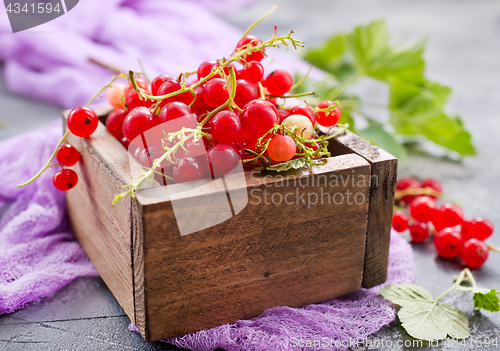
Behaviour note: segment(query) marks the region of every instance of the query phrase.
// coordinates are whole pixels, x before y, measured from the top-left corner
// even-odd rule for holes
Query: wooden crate
[[[144,189],[138,192],[135,199],[125,198],[112,208],[113,195],[119,193],[118,187],[130,183],[130,167],[139,167],[139,163],[130,165],[127,151],[100,123],[95,133],[89,138],[68,137],[68,142],[79,150],[82,159],[73,168],[79,176],[79,184],[66,195],[71,228],[103,279],[129,317],[137,326],[144,339],[153,341],[181,335],[257,316],[270,307],[283,305],[298,307],[331,299],[364,287],[368,288],[383,283],[386,279],[392,210],[397,172],[397,159],[349,132],[330,141],[331,157],[326,165],[317,167],[311,172],[307,169],[289,171],[277,177],[256,172],[245,172],[249,202],[243,210],[228,220],[213,227],[192,234],[180,236],[171,203],[163,188]],[[311,204],[315,193],[323,198],[323,203]],[[109,110],[99,110],[98,114],[103,123]],[[359,196],[348,201],[348,193]],[[345,201],[341,203],[339,193],[345,195]],[[193,206],[193,217],[198,209]]]

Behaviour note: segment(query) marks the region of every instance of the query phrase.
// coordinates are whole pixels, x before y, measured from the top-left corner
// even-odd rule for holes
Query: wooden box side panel
[[[144,280],[147,329],[143,336],[150,340],[157,340],[193,332],[257,316],[269,307],[285,305],[295,307],[331,299],[361,288],[364,265],[369,189],[371,170],[369,163],[355,154],[330,158],[328,164],[315,169],[312,175],[306,170],[296,175],[307,181],[303,187],[292,181],[258,180],[252,177],[247,180],[249,197],[248,206],[232,218],[211,228],[181,237],[178,230],[171,202],[158,203],[138,194],[137,198],[142,207],[144,230]],[[342,203],[337,196],[337,204],[309,206],[308,194],[326,194],[351,194],[351,199]],[[200,196],[200,208],[192,207],[193,217],[205,204]],[[275,195],[274,201],[269,197],[266,203],[264,191]],[[288,203],[277,203],[280,196],[283,201],[288,193]],[[335,177],[340,184],[336,187],[330,183]],[[354,203],[354,194],[358,194],[358,203]],[[303,202],[297,199],[304,193]],[[329,183],[323,183],[322,174]]]
[[[361,156],[370,163],[372,171],[371,177],[370,202],[368,217],[368,223],[366,239],[366,247],[365,264],[362,287],[369,288],[376,286],[385,282],[387,277],[388,258],[389,252],[391,226],[398,165],[397,159],[385,151],[371,144],[353,133],[348,131],[346,134],[339,136],[331,141],[329,145],[330,152],[334,155],[339,154],[354,153]]]
[[[112,208],[113,195],[119,191],[119,186],[124,185],[128,169],[128,156],[120,143],[108,133],[104,125],[100,122],[98,128],[90,138],[80,138],[70,134],[66,140],[80,152],[80,160],[73,168],[78,175],[79,181],[76,187],[66,193],[69,220],[72,231],[104,281],[131,320],[135,321],[135,313],[131,258],[131,200],[124,199]]]

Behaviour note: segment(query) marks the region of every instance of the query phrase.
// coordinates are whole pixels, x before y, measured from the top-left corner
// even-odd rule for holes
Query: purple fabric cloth
[[[69,229],[67,223],[64,193],[55,189],[52,184],[52,175],[54,171],[48,170],[36,181],[21,189],[15,185],[29,179],[41,169],[52,153],[62,133],[62,123],[58,121],[40,130],[28,133],[0,142],[0,178],[2,182],[0,189],[0,207],[10,202],[12,204],[0,220],[0,314],[12,312],[39,298],[48,296],[79,276],[98,276],[96,271]]]
[[[318,304],[309,305],[302,308],[278,307],[269,309],[260,316],[250,320],[241,320],[233,324],[226,325],[171,339],[165,341],[180,347],[195,351],[211,351],[221,348],[227,351],[285,351],[300,350],[304,351],[333,350],[345,350],[351,347],[361,345],[356,343],[377,331],[384,325],[392,322],[395,318],[396,313],[391,303],[379,296],[379,289],[384,286],[397,283],[413,281],[414,266],[411,245],[396,232],[392,232],[391,236],[388,275],[386,283],[370,289],[362,289],[337,299]],[[137,332],[137,327],[131,323],[129,330]]]
[[[196,71],[201,62],[230,55],[241,35],[240,31],[216,16],[212,9],[235,10],[255,0],[145,0],[141,1],[123,0],[86,0],[79,2],[75,9],[52,21],[27,31],[12,34],[5,10],[0,12],[0,61],[4,61],[4,76],[10,90],[18,94],[51,102],[67,108],[71,108],[84,104],[110,80],[111,72],[88,61],[92,58],[126,72],[131,69],[140,73],[139,58],[143,62],[145,70],[151,79],[160,74],[178,75],[182,71]],[[271,56],[277,56],[269,68],[278,65],[292,71],[306,72],[309,65],[284,50],[271,51]],[[273,28],[269,28],[269,38],[273,32]]]

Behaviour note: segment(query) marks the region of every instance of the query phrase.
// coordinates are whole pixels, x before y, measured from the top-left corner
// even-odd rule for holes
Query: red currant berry
[[[163,83],[158,90],[156,96],[161,96],[173,93],[178,91],[182,89],[181,83],[175,80],[170,80]],[[167,103],[177,101],[185,103],[186,105],[190,105],[193,100],[194,100],[194,96],[188,91],[185,92],[162,100],[161,99],[160,106],[161,107],[165,106]]]
[[[154,160],[160,158],[165,152],[162,146],[158,144],[148,145],[148,148],[139,148],[136,151],[136,157],[141,164],[142,165],[149,168],[152,167]],[[163,163],[163,168],[170,166],[169,161],[165,160],[161,163]]]
[[[198,159],[191,157],[187,157],[180,160],[179,164],[173,168],[173,178],[176,183],[180,183],[199,180],[203,178],[204,168],[202,164]]]
[[[401,232],[405,231],[408,227],[408,218],[406,214],[404,212],[400,211],[395,211],[393,214],[392,224],[392,228],[397,232]]]
[[[422,188],[430,188],[436,191],[437,192],[442,193],[442,186],[440,182],[438,180],[434,179],[426,179],[422,182],[421,187]],[[428,195],[434,198],[436,198],[436,196],[430,195]]]
[[[274,161],[279,162],[284,162],[292,159],[295,154],[297,146],[294,141],[290,136],[276,135],[271,140],[268,147],[268,151],[270,156]]]
[[[71,189],[77,185],[78,181],[78,177],[76,173],[72,170],[70,169],[65,169],[58,171],[54,174],[53,179],[53,184],[56,188],[57,189],[61,191],[66,191]]]
[[[211,61],[206,61],[201,64],[198,69],[197,74],[198,80],[199,80],[205,77],[210,74],[212,70],[217,63],[217,61],[213,60],[209,60]]]
[[[68,128],[75,136],[82,137],[88,137],[96,130],[99,123],[99,120],[95,112],[88,107],[84,106],[82,107],[76,107],[69,113],[67,121]]]
[[[138,88],[142,89],[145,91],[149,90],[148,89],[148,82],[145,80],[139,77],[136,77],[135,80]],[[126,88],[125,89],[124,94],[126,97],[131,90],[135,90],[131,82],[129,80],[129,82]]]
[[[129,112],[125,110],[122,109],[118,110],[114,110],[110,113],[106,119],[106,128],[116,139],[120,140],[124,137],[123,132],[123,123],[128,113]]]
[[[274,125],[278,123],[278,112],[275,106],[271,103],[264,100],[256,99],[251,101],[244,107],[244,111],[241,115],[240,118],[242,125],[242,133],[245,138],[252,141],[256,141],[271,129]]]
[[[291,75],[287,72],[283,70],[275,70],[269,74],[266,78],[263,83],[264,87],[266,87],[270,94],[273,95],[279,96],[283,95],[289,91],[293,84],[293,79]]]
[[[284,120],[290,115],[290,111],[283,109],[278,108],[277,111],[278,111],[279,123],[280,124],[282,124],[283,120]]]
[[[486,261],[488,257],[489,253],[489,249],[487,245],[483,241],[473,238],[468,240],[463,243],[463,247],[461,253],[461,257],[465,265],[470,268],[478,268],[483,265]]]
[[[125,86],[122,84],[115,84],[109,88],[107,92],[107,97],[108,101],[113,108],[116,109],[125,109],[125,94],[124,96]]]
[[[170,121],[174,119],[188,115],[192,113],[189,107],[185,103],[176,101],[166,104],[161,110],[159,116],[160,121],[163,123]]]
[[[254,61],[248,63],[248,66],[245,66],[241,71],[240,75],[241,79],[245,79],[254,84],[256,84],[263,79],[264,71],[263,65],[258,62]]]
[[[68,144],[65,144],[61,146],[57,152],[56,157],[59,163],[65,166],[71,166],[75,165],[78,161],[80,156],[79,155],[78,151],[72,146]]]
[[[128,94],[126,96],[126,102],[127,108],[129,111],[137,107],[143,106],[148,108],[152,106],[153,105],[153,101],[147,99],[145,100],[140,99],[137,91],[135,90],[130,90]],[[141,90],[142,93],[147,94],[145,93],[147,92],[142,89]]]
[[[175,79],[167,75],[160,75],[154,79],[151,84],[151,92],[153,96],[157,96],[157,93],[162,84],[166,82],[167,81],[173,80]]]
[[[129,148],[130,142],[126,137],[122,137],[124,138],[120,139],[121,144],[128,150]]]
[[[145,107],[137,107],[130,111],[124,121],[123,126],[123,132],[125,137],[132,142],[138,145],[142,146],[142,141],[140,140],[135,141],[134,139],[148,130],[154,127],[160,123],[158,116],[151,113],[149,109]]]
[[[419,189],[420,187],[420,182],[416,179],[412,177],[408,177],[402,179],[397,182],[396,186],[396,190],[400,191],[410,189]],[[406,195],[401,198],[401,201],[407,204],[414,200],[417,196],[413,195]]]
[[[204,86],[197,86],[199,87],[195,88],[196,99],[192,105],[191,106],[191,111],[196,114],[198,115],[202,115],[213,110],[213,108],[209,106],[205,103],[204,96]]]
[[[416,222],[410,225],[410,234],[412,238],[413,241],[419,243],[425,241],[429,235],[429,230],[427,224],[422,222]]]
[[[238,142],[236,143],[232,143],[231,145],[237,152],[240,157],[241,161],[242,160],[245,158],[245,154],[244,147]]]
[[[234,101],[241,109],[249,102],[257,98],[258,96],[258,89],[256,85],[248,81],[243,79],[238,79],[236,87],[236,93]]]
[[[434,238],[434,244],[439,255],[446,258],[451,258],[456,256],[461,253],[462,247],[462,240],[460,234],[454,230],[450,228],[445,228],[438,233]]]
[[[217,113],[210,122],[210,131],[215,141],[225,144],[231,144],[239,141],[241,133],[241,123],[239,118],[233,111],[224,110]]]
[[[237,43],[237,48],[241,48],[243,49],[247,48],[249,43],[252,43],[249,45],[254,46],[256,46],[262,44],[262,42],[258,37],[251,35],[249,35],[244,37]],[[248,62],[255,61],[261,61],[264,57],[264,53],[259,51],[255,51],[257,52],[252,52],[245,55],[245,56],[242,58]]]
[[[240,157],[238,153],[231,145],[225,144],[218,144],[213,146],[207,151],[208,161],[205,165],[206,169],[215,177],[221,177],[231,172],[238,165],[240,161]]]
[[[321,111],[316,112],[316,121],[320,126],[327,127],[331,127],[335,125],[340,121],[341,115],[341,111],[339,107],[335,107],[334,109],[329,112]],[[334,104],[334,102],[330,101],[322,101],[316,106],[320,109],[325,109]]]
[[[436,211],[436,205],[435,201],[431,198],[427,196],[423,196],[416,199],[411,202],[409,209],[410,214],[412,218],[418,221],[425,222],[431,221]]]
[[[206,83],[204,89],[204,93],[203,97],[206,104],[212,107],[216,108],[222,105],[228,100],[229,96],[229,92],[224,86],[227,82],[222,78],[215,78]]]
[[[440,208],[436,210],[435,214],[432,219],[432,222],[436,230],[439,231],[444,228],[453,227],[458,225],[462,223],[463,219],[463,213],[462,209],[458,206],[454,205],[450,203],[444,203]]]
[[[297,114],[306,116],[307,117],[311,120],[313,127],[316,123],[316,116],[314,112],[309,106],[305,105],[300,105],[293,107],[290,112],[291,115]]]
[[[493,234],[494,230],[494,226],[492,222],[486,219],[482,218],[473,218],[465,220],[462,224],[461,231],[464,240],[472,238],[481,240],[485,240]]]

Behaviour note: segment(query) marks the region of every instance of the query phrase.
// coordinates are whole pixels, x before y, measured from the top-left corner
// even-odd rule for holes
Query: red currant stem
[[[495,247],[495,246],[491,244],[489,245],[488,246],[489,250],[496,252],[499,252],[500,254],[500,248]]]
[[[193,100],[188,106],[191,110],[192,105],[193,106],[197,99],[197,95],[195,93],[194,96]]]
[[[256,152],[252,150],[246,149],[243,150],[247,151],[255,157],[251,159],[247,159],[241,161],[244,163],[247,163],[255,161],[263,158],[267,160],[267,159],[268,158],[263,156],[267,150],[268,149],[268,145],[270,141],[269,139],[263,146],[265,148],[259,153]]]
[[[260,97],[261,99],[265,99],[266,98],[265,93],[264,87],[263,86],[261,82],[258,82],[258,85]]]
[[[230,66],[229,67],[229,74],[228,81],[225,85],[229,84],[229,97],[227,101],[222,105],[212,111],[204,118],[200,124],[202,126],[208,122],[214,115],[224,109],[225,107],[233,105],[236,106],[236,105],[233,100],[236,93],[236,75],[234,69],[234,67]]]
[[[273,13],[278,7],[278,4],[274,4],[266,13],[261,16],[250,25],[245,31],[242,36],[242,38],[246,37],[256,25],[257,25],[263,20]]]
[[[152,81],[151,80],[148,76],[145,69],[141,59],[139,57],[138,62],[141,69],[142,73],[146,79],[148,83],[149,81],[150,85]]]
[[[461,271],[457,279],[453,285],[446,291],[442,294],[434,301],[434,305],[435,305],[445,296],[451,292],[457,289],[464,280],[468,270],[470,275],[470,270],[467,268],[465,268],[465,269]]]
[[[279,98],[284,98],[282,99],[289,98],[294,98],[306,96],[313,95],[315,94],[315,91],[311,91],[313,92],[308,92],[304,93],[287,95],[272,95],[266,99]]]
[[[471,283],[474,289],[478,287],[474,277],[473,276],[469,268],[465,268],[464,271],[466,276]]]
[[[47,167],[53,168],[52,167],[56,166],[60,166],[62,170],[64,170],[64,166],[61,164],[57,163],[55,164],[51,164]]]
[[[323,112],[327,114],[334,110],[337,106],[338,108],[340,104],[338,100],[332,104],[328,104],[328,107],[324,108],[320,108],[316,107],[312,110],[316,113],[319,112]]]
[[[290,91],[293,91],[299,87],[307,78],[312,68],[312,66],[310,66],[306,74],[290,88]]]
[[[163,173],[156,171],[154,171],[154,173],[163,177],[164,178],[168,179],[172,181],[174,181],[174,179],[173,178],[163,174]],[[149,170],[149,168],[144,166],[143,165],[143,169],[148,170]]]
[[[242,163],[246,163],[253,162],[259,160],[260,160],[263,166],[266,167],[270,166],[271,164],[271,162],[269,158],[264,156],[263,155],[267,149],[266,147],[260,154],[252,150],[248,149],[243,149],[247,152],[255,157],[251,159],[248,159],[242,160]]]
[[[68,128],[60,140],[51,156],[44,167],[34,176],[32,178],[25,182],[16,186],[21,187],[28,185],[29,184],[39,177],[47,168],[52,167],[51,163],[55,156],[59,148],[65,140],[67,136],[68,136],[70,132]]]
[[[395,192],[395,198],[399,200],[400,199],[405,196],[412,195],[422,195],[440,197],[442,196],[442,193],[437,191],[432,188],[428,187],[424,188],[410,188],[403,190],[399,190]]]
[[[147,172],[143,173],[134,179],[140,179],[136,184],[130,184],[119,188],[130,188],[126,191],[114,196],[114,199],[112,203],[113,207],[119,200],[128,195],[135,198],[135,192],[140,189],[142,183],[146,180],[150,180],[154,176],[154,172],[167,157],[171,160],[170,155],[175,153],[179,147],[185,143],[188,140],[194,137],[194,135],[201,131],[198,129],[189,129],[183,128],[178,132],[169,134],[169,140],[173,140],[174,137],[181,136],[182,138],[171,148],[166,148],[167,152],[157,159],[154,160],[151,168]],[[186,131],[190,132],[190,135],[186,136],[184,134]]]
[[[308,139],[307,142],[309,143],[325,141],[333,138],[344,132],[349,128],[349,124],[345,123],[347,124],[340,125],[342,124],[337,124],[337,131],[325,137],[321,137],[318,139]]]
[[[188,91],[194,94],[194,89],[204,83],[227,67],[231,62],[238,61],[245,55],[251,52],[261,51],[266,47],[279,46],[281,44],[288,46],[287,40],[291,42],[294,47],[302,47],[304,43],[291,37],[294,31],[290,31],[287,35],[271,39],[263,43],[256,46],[250,46],[233,54],[231,58],[221,63],[219,67],[214,67],[210,74],[202,78],[197,82],[189,87],[182,86],[179,90],[165,95],[157,96],[146,94],[139,90],[137,85],[133,76],[133,71],[129,71],[129,78],[134,88],[138,93],[140,100],[144,97],[151,100],[161,100],[175,96]]]
[[[116,74],[122,74],[122,71],[115,67],[110,65],[108,65],[96,59],[90,57],[86,59],[88,60],[88,61],[95,64],[112,72]]]
[[[127,74],[121,73],[117,75],[112,77],[112,79],[110,82],[110,83],[103,87],[101,89],[97,94],[95,94],[85,106],[89,106],[94,100],[108,88],[111,87],[114,82],[119,79],[126,78],[127,78]]]

